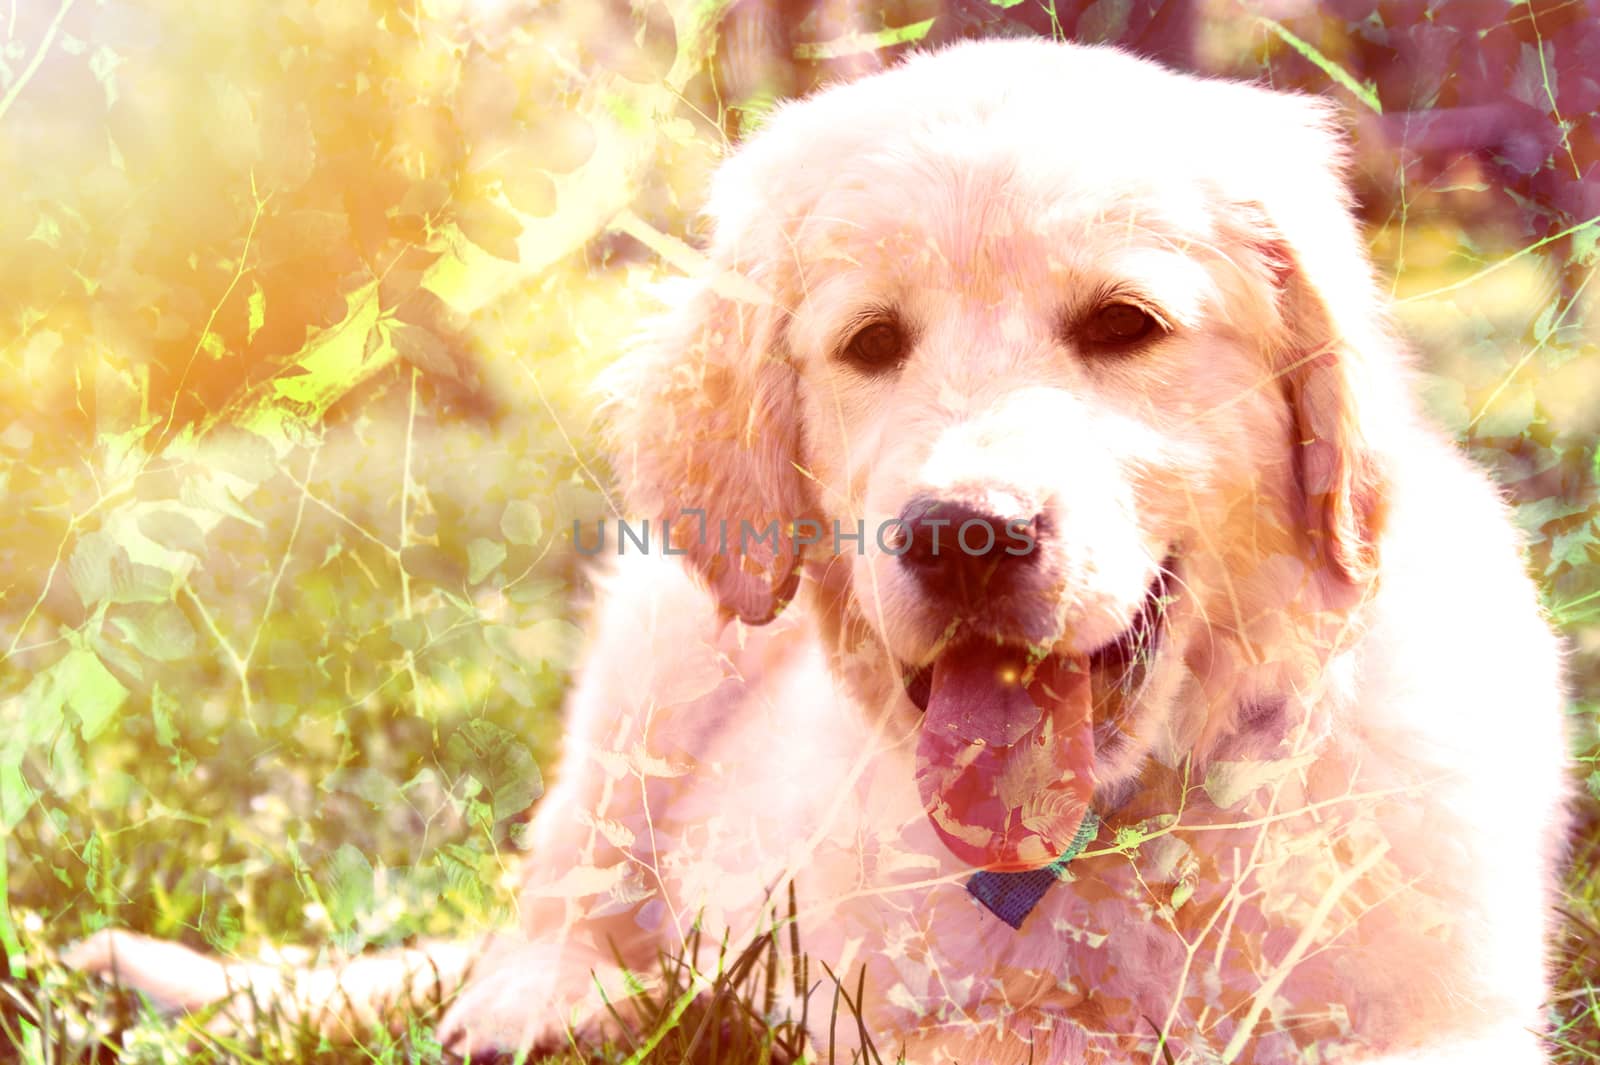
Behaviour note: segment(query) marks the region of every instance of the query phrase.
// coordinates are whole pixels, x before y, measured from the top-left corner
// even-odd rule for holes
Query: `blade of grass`
[[[1261,16],[1257,21],[1329,76],[1331,80],[1353,94],[1358,100],[1376,113],[1383,114],[1381,103],[1372,87],[1360,84],[1342,67],[1330,59],[1308,42],[1299,37],[1278,22]]]

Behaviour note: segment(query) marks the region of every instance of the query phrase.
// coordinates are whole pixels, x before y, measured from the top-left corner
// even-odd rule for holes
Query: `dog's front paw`
[[[225,997],[231,990],[226,967],[217,961],[180,945],[119,930],[106,929],[98,932],[66,951],[61,959],[69,969],[99,977],[143,995],[158,1010],[165,1013],[177,1013],[196,1009]]]
[[[435,1035],[444,1048],[471,1061],[579,1045],[593,1046],[618,1033],[619,1024],[606,1005],[610,1002],[624,1018],[632,1013],[624,1000],[647,989],[645,981],[596,956],[545,943],[496,942],[474,966],[472,974],[443,1017]]]

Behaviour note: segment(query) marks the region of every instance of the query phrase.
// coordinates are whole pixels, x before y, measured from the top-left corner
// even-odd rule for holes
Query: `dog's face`
[[[1319,645],[1305,630],[1336,624],[1373,574],[1382,477],[1362,417],[1396,408],[1367,273],[1330,159],[1335,153],[1319,108],[1249,87],[1182,78],[1117,53],[1030,42],[980,44],[929,57],[783,110],[722,172],[714,201],[718,266],[741,276],[713,278],[635,364],[619,411],[619,466],[637,505],[659,517],[698,508],[735,534],[688,550],[728,609],[758,623],[782,607],[805,560],[845,653],[870,665],[853,673],[865,702],[923,715],[917,772],[934,823],[953,850],[971,861],[1009,869],[1046,863],[1070,840],[1095,787],[1127,778],[1153,748],[1174,758],[1217,741],[1244,707],[1305,683],[1321,663],[1280,651]],[[751,543],[737,531],[805,520],[802,537]]]

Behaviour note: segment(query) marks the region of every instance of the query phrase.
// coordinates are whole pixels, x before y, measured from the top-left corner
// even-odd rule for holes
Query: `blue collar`
[[[982,871],[975,873],[966,883],[967,890],[996,916],[1014,929],[1018,929],[1049,888],[1062,878],[1068,863],[1080,855],[1098,833],[1101,821],[1092,810],[1085,816],[1068,848],[1055,860],[1043,868],[1017,873]]]

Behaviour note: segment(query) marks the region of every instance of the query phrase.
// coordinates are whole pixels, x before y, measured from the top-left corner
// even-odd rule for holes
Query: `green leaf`
[[[455,221],[463,236],[484,251],[497,258],[518,263],[520,256],[517,240],[524,228],[513,213],[493,203],[479,200],[461,204],[456,210]]]
[[[323,786],[326,790],[356,795],[376,810],[382,810],[405,800],[398,784],[386,774],[377,769],[366,767],[356,768],[344,767],[333,771],[324,781]]]
[[[136,604],[122,610],[111,618],[111,623],[134,649],[157,662],[169,662],[184,659],[193,655],[196,647],[196,634],[186,615],[172,602]]]
[[[542,170],[526,167],[501,173],[501,190],[512,206],[523,213],[536,217],[547,217],[555,213],[558,202],[558,191],[554,180]]]
[[[534,545],[542,538],[542,518],[536,505],[527,500],[515,500],[507,505],[501,517],[501,532],[512,543],[522,545]]]
[[[142,503],[118,509],[109,515],[101,531],[114,539],[129,561],[125,580],[118,580],[114,585],[110,599],[116,602],[149,602],[169,600],[178,586],[199,563],[204,550],[203,539],[197,529],[183,528],[180,523],[187,517],[184,506],[171,507],[162,503],[151,504]],[[143,524],[147,517],[152,520],[157,531],[193,545],[193,550],[174,549],[152,539]],[[209,519],[210,515],[204,511],[191,511]]]
[[[1114,838],[1114,846],[1120,851],[1131,851],[1137,849],[1147,838],[1146,834],[1134,826],[1117,827]]]
[[[469,570],[468,578],[469,583],[476,584],[481,582],[503,562],[507,554],[505,544],[484,538],[476,538],[468,546]]]
[[[1547,341],[1553,330],[1559,301],[1551,300],[1543,309],[1537,318],[1533,326],[1533,335],[1536,342],[1542,345]]]
[[[528,709],[533,709],[535,704],[535,691],[521,662],[499,658],[495,664],[493,672],[496,685],[500,692],[518,705]]]
[[[1591,221],[1574,232],[1571,238],[1570,260],[1580,265],[1588,265],[1600,251],[1600,225]]]
[[[80,537],[68,562],[68,576],[84,608],[90,609],[110,597],[117,578],[118,566],[125,574],[127,563],[125,552],[103,532],[93,531]]]
[[[327,889],[322,897],[331,923],[338,932],[350,932],[359,918],[373,908],[375,876],[371,863],[357,847],[347,843],[340,846],[329,859],[323,879]]]
[[[505,593],[508,600],[519,606],[531,606],[548,605],[553,607],[565,602],[565,588],[560,582],[548,579],[531,579],[516,582],[509,586]]]
[[[228,475],[210,475],[200,473],[185,479],[180,488],[180,499],[187,506],[238,520],[258,529],[265,528],[261,521],[240,506],[241,492],[238,482]],[[251,485],[242,490],[244,495],[248,495],[255,486]]]
[[[226,343],[222,336],[213,330],[207,330],[203,335],[199,346],[212,360],[220,360],[226,358],[229,353]]]
[[[117,67],[124,63],[124,58],[104,43],[96,48],[89,61],[89,68],[95,79],[101,85],[105,99],[105,105],[108,109],[115,105],[119,97],[119,92],[116,75]]]
[[[85,767],[83,753],[87,744],[70,731],[64,731],[56,736],[49,747],[48,787],[54,798],[71,802],[84,793],[89,783],[89,775]]]
[[[484,871],[479,868],[479,855],[463,845],[449,844],[435,855],[435,861],[443,874],[447,885],[445,894],[464,905],[469,910],[482,908],[487,901]]]
[[[174,747],[179,734],[173,722],[172,711],[175,706],[175,700],[157,683],[153,689],[151,697],[151,715],[157,743],[164,748],[170,749]]]
[[[274,382],[275,391],[283,397],[306,406],[309,414],[319,415],[336,401],[389,362],[393,355],[393,346],[380,345],[375,349],[368,344],[368,338],[377,320],[379,308],[378,283],[374,281],[346,296],[346,314],[338,324],[324,330],[309,342],[293,364],[301,373],[291,377],[281,377]],[[262,434],[272,441],[279,434],[264,425]]]
[[[58,221],[50,214],[41,212],[35,221],[34,227],[28,239],[37,241],[53,248],[59,248],[61,240],[61,230]]]
[[[1529,534],[1537,534],[1544,524],[1586,511],[1589,505],[1586,501],[1567,501],[1556,495],[1551,495],[1517,505],[1513,511],[1516,523]]]
[[[247,343],[253,342],[254,338],[264,324],[265,312],[265,294],[259,283],[256,283],[248,299],[247,306],[248,317],[247,332]]]
[[[83,738],[88,741],[99,735],[128,696],[128,691],[109,671],[92,651],[79,648],[71,651],[52,667],[51,672],[61,687],[64,703],[78,717]]]
[[[23,777],[20,764],[14,763],[8,758],[0,757],[0,826],[9,831],[19,824],[35,800],[36,794]]]
[[[279,459],[270,442],[260,436],[247,431],[230,427],[222,427],[206,435],[203,442],[194,449],[196,459],[207,469],[226,475],[237,499],[242,499],[279,470]]]
[[[1473,427],[1479,437],[1512,437],[1524,435],[1536,416],[1536,398],[1530,385],[1512,385],[1501,391],[1479,418]]]
[[[50,736],[59,730],[63,713],[64,692],[53,669],[37,673],[19,697],[21,714],[19,730],[12,728],[11,709],[15,704],[10,702],[0,703],[0,708],[6,711],[6,746],[0,750],[21,749],[46,742]]]
[[[187,507],[177,504],[159,504],[144,508],[139,514],[136,522],[138,529],[158,545],[171,550],[187,552],[198,557],[203,555],[205,548],[205,531]],[[205,511],[200,509],[199,514],[203,517],[212,517]]]
[[[445,763],[454,775],[466,775],[477,781],[489,795],[494,819],[498,821],[524,812],[543,792],[543,782],[537,765],[527,745],[512,732],[487,720],[478,719],[470,721],[450,737],[445,746]]]
[[[1581,524],[1574,528],[1558,534],[1550,540],[1550,562],[1546,572],[1552,575],[1563,566],[1580,567],[1586,565],[1589,560],[1589,550],[1596,542],[1596,527],[1594,521]]]
[[[425,373],[457,380],[461,377],[460,367],[445,343],[428,328],[403,322],[392,322],[388,328],[389,338],[399,356]]]
[[[1469,423],[1471,415],[1464,386],[1455,379],[1433,374],[1418,374],[1425,405],[1434,418],[1453,434],[1459,436]]]
[[[524,630],[519,645],[529,660],[549,663],[559,668],[564,668],[573,662],[584,643],[584,635],[581,629],[566,620],[554,618],[548,618],[535,622]]]

